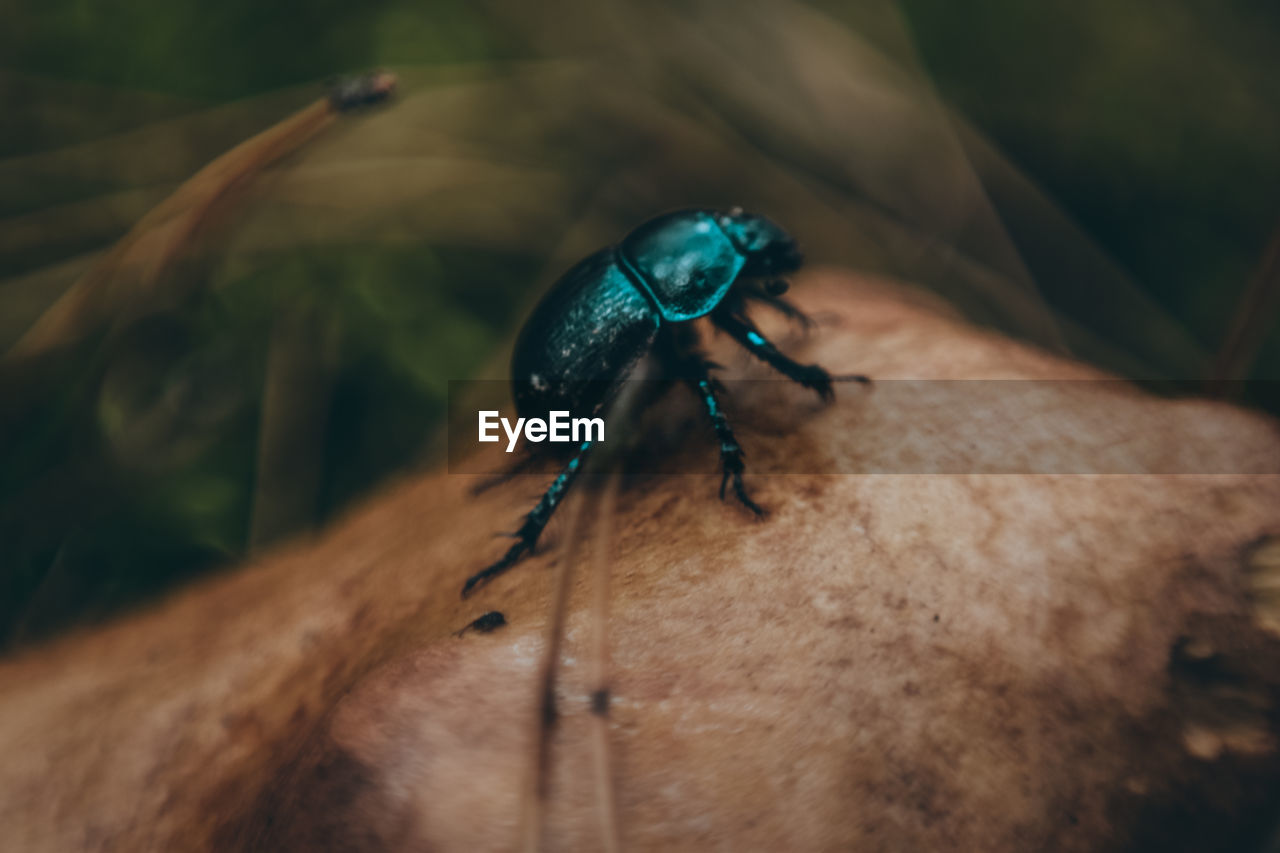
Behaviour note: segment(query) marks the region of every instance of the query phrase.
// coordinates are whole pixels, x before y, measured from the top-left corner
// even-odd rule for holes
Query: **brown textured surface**
[[[612,737],[623,846],[629,849],[1087,850],[1213,848],[1245,838],[1275,793],[1280,672],[1280,478],[1273,476],[804,476],[752,478],[753,495],[774,512],[764,524],[713,498],[718,478],[649,478],[628,484],[619,502],[611,629],[614,654]],[[511,526],[530,500],[530,484],[469,496],[470,478],[440,474],[412,479],[377,497],[314,543],[299,543],[130,619],[0,663],[0,817],[10,850],[245,849],[480,850],[513,848],[551,564],[561,553],[563,526],[553,524],[540,554],[464,603],[457,598],[460,581],[503,548],[493,531]],[[784,348],[834,368],[889,378],[1092,377],[1092,372],[966,327],[923,303],[840,273],[816,273],[796,289],[798,302],[824,319],[811,339],[784,341]],[[1003,426],[1007,440],[1073,458],[1090,423],[1107,424],[1137,464],[1169,465],[1214,453],[1236,470],[1280,453],[1276,424],[1222,406],[1159,402],[1120,388],[1089,385]],[[792,453],[820,471],[824,458],[908,459],[947,432],[947,412],[901,414],[852,387],[825,409],[796,388],[740,435],[753,463]],[[553,759],[547,849],[597,849],[586,717],[587,581],[580,576],[570,614]],[[482,612],[498,609],[511,624],[493,634],[450,635]],[[719,342],[716,355],[736,373],[765,376]],[[691,459],[713,453],[708,442],[688,442]]]

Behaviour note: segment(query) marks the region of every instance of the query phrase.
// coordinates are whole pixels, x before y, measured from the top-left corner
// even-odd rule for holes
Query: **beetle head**
[[[752,276],[789,273],[799,268],[802,262],[802,257],[793,238],[779,226],[763,216],[745,212],[740,208],[734,208],[719,217],[719,224],[734,245],[747,259],[741,275]]]

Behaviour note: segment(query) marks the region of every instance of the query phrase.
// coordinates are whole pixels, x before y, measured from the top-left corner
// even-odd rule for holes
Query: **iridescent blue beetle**
[[[746,299],[764,302],[792,317],[805,318],[781,297],[788,285],[775,277],[797,270],[802,260],[792,237],[767,218],[735,208],[729,211],[687,210],[659,216],[634,229],[619,245],[605,248],[581,261],[562,276],[532,312],[516,342],[512,363],[513,394],[520,417],[545,417],[549,411],[562,410],[577,416],[602,412],[642,357],[651,353],[661,362],[666,377],[684,380],[695,390],[719,439],[722,470],[721,499],[730,481],[736,498],[759,516],[764,511],[748,496],[742,482],[743,454],[717,400],[718,383],[709,375],[714,366],[698,351],[696,330],[686,322],[706,315],[743,347],[792,380],[817,392],[823,400],[831,400],[833,377],[820,366],[799,364],[778,351],[744,314]],[[582,466],[592,442],[582,443],[515,534],[517,540],[500,560],[466,580],[462,596],[506,570],[532,548]],[[865,376],[841,377],[866,383]]]

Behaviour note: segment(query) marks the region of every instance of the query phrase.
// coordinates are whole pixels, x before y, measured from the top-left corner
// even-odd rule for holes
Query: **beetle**
[[[710,375],[715,366],[697,348],[697,334],[689,322],[705,315],[744,348],[793,381],[813,390],[825,401],[833,399],[833,376],[820,366],[800,364],[782,353],[762,335],[745,313],[746,300],[763,302],[793,318],[807,319],[782,297],[788,285],[776,277],[796,271],[803,261],[795,242],[783,229],[765,217],[735,208],[725,211],[693,209],[667,213],[647,221],[626,235],[619,244],[601,249],[567,270],[536,306],[517,337],[511,364],[512,393],[520,417],[543,417],[555,410],[602,412],[645,354],[656,356],[668,378],[686,381],[701,401],[720,444],[722,501],[729,483],[737,500],[759,517],[765,511],[749,497],[743,483],[743,453],[722,410],[718,394],[723,389]],[[592,440],[578,444],[563,469],[513,536],[517,539],[501,559],[466,580],[462,597],[505,571],[532,549],[593,448]],[[838,378],[867,383],[864,375]]]

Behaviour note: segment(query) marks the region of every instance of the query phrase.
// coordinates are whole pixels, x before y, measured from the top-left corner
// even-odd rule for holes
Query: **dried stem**
[[[596,802],[601,834],[602,849],[608,853],[617,853],[620,849],[615,796],[609,746],[609,709],[610,705],[608,628],[609,622],[610,576],[612,564],[612,526],[615,522],[619,475],[615,469],[608,475],[596,522],[595,544],[592,575],[593,593],[592,616],[593,635],[589,671],[591,706],[590,722],[593,759],[596,778]]]
[[[29,328],[5,356],[10,359],[30,357],[74,343],[97,328],[141,310],[167,286],[175,286],[169,276],[178,260],[232,210],[235,202],[265,167],[294,151],[332,123],[342,110],[386,96],[394,85],[394,76],[383,71],[356,80],[364,81],[366,96],[363,102],[339,89],[229,150],[198,171],[158,205],[148,212]],[[134,277],[129,281],[120,277],[129,271]]]
[[[555,697],[555,677],[564,631],[573,566],[577,558],[578,530],[585,491],[581,491],[570,500],[561,556],[555,567],[549,613],[544,639],[545,652],[540,665],[533,737],[535,748],[534,760],[529,766],[522,802],[520,828],[521,848],[529,853],[536,853],[540,845],[548,786],[551,738],[556,720]]]

